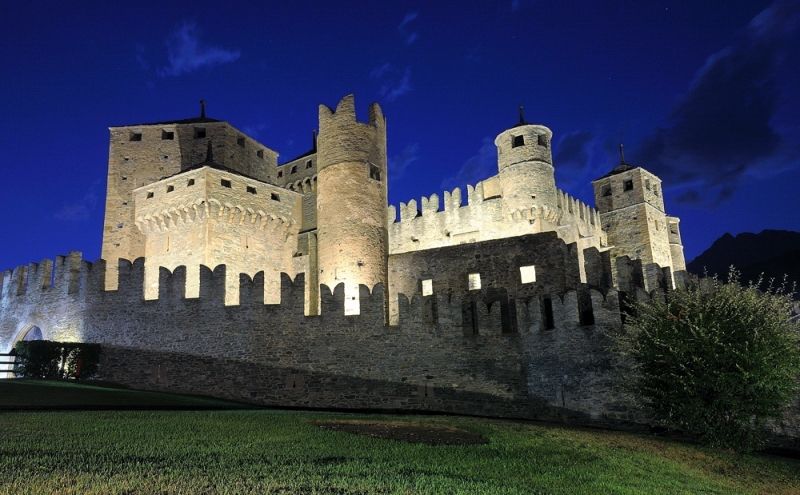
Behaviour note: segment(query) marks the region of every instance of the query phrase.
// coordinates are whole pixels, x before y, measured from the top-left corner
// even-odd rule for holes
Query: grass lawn
[[[378,415],[233,409],[193,411],[104,411],[0,412],[0,493],[232,493],[304,493],[337,494],[376,493],[557,494],[800,493],[800,461],[764,456],[743,456],[624,433],[598,431],[460,417]],[[459,446],[418,444],[365,436],[316,426],[313,422],[329,422],[337,420],[378,422],[457,428],[482,435],[489,443]],[[2,383],[0,401],[19,400],[7,395],[13,387]],[[127,391],[127,401],[136,402],[137,392]],[[86,389],[74,387],[75,402]],[[46,389],[47,384],[16,385]]]

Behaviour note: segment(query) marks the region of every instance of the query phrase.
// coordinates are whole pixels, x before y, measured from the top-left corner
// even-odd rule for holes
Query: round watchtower
[[[317,251],[319,282],[332,288],[339,283],[345,283],[345,311],[350,314],[357,313],[358,285],[363,284],[372,288],[376,283],[387,283],[388,235],[386,215],[387,205],[387,171],[385,119],[377,103],[371,104],[368,124],[356,120],[354,96],[348,95],[341,100],[334,111],[321,104],[319,110],[317,201]]]
[[[498,167],[504,205],[507,214],[523,211],[529,211],[536,206],[556,210],[557,198],[551,147],[552,131],[545,126],[526,123],[520,110],[520,120],[517,125],[500,133],[494,141],[498,152]]]

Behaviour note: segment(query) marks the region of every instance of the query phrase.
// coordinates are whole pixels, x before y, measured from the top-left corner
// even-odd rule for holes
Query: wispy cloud
[[[411,68],[407,67],[402,71],[387,62],[373,69],[370,73],[371,78],[379,81],[381,85],[378,91],[379,96],[387,101],[391,102],[413,90],[411,83]]]
[[[99,202],[99,196],[97,190],[99,187],[99,181],[92,184],[89,190],[80,198],[72,202],[63,204],[53,215],[55,219],[67,222],[82,222],[88,220],[96,210]]]
[[[441,186],[442,190],[450,190],[456,187],[463,187],[467,185],[473,185],[497,173],[497,152],[492,139],[489,137],[485,137],[477,153],[467,159],[453,176],[449,177],[442,181]]]
[[[775,126],[774,118],[781,105],[780,83],[776,69],[782,62],[784,53],[794,42],[794,35],[800,22],[800,3],[779,0],[756,16],[737,42],[709,56],[704,65],[697,73],[686,94],[676,103],[666,123],[647,138],[636,156],[644,160],[643,165],[658,173],[667,181],[684,189],[678,200],[688,203],[717,204],[731,197],[746,175],[760,176],[775,170],[785,169],[796,148],[796,139]]]
[[[402,177],[413,163],[418,161],[420,148],[419,143],[413,143],[404,147],[402,151],[398,154],[389,158],[389,172],[391,179],[396,180]]]
[[[411,11],[406,13],[401,22],[398,26],[398,30],[403,37],[406,45],[411,45],[416,41],[418,37],[418,33],[410,28],[409,24],[410,24],[417,19],[419,13],[416,11]]]
[[[158,74],[163,77],[180,75],[193,72],[200,69],[233,62],[239,59],[241,55],[239,50],[226,49],[206,44],[200,40],[200,31],[195,23],[183,22],[174,32],[170,34],[167,40],[167,65],[158,70]]]

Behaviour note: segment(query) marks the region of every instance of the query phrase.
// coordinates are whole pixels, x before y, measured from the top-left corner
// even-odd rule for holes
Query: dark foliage
[[[15,349],[17,357],[15,372],[17,376],[35,378],[62,379],[85,379],[90,378],[97,372],[101,347],[97,344],[56,342],[50,341],[38,340],[36,341],[21,341],[16,344]]]
[[[746,285],[740,284],[738,273],[731,270],[726,284],[715,278],[697,279],[689,283],[687,289],[670,292],[666,298],[638,304],[635,316],[631,317],[617,340],[620,349],[632,365],[631,386],[636,395],[661,423],[671,428],[689,433],[701,441],[715,446],[745,450],[756,448],[763,441],[767,420],[780,416],[786,406],[797,396],[800,373],[800,326],[791,320],[792,295],[785,285],[777,288],[757,283]]]

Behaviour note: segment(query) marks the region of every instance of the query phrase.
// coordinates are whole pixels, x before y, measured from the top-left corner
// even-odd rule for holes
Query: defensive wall
[[[537,274],[539,283],[517,284],[509,291],[495,285],[506,282],[494,275],[523,260],[518,252],[481,261],[482,288],[458,291],[459,278],[434,279],[434,294],[398,295],[398,325],[385,324],[385,287],[359,287],[359,315],[345,315],[344,286],[320,286],[321,304],[319,316],[304,316],[305,278],[281,275],[279,304],[264,304],[264,274],[240,275],[238,305],[226,305],[226,266],[200,267],[199,298],[185,297],[186,268],[160,269],[157,300],[144,300],[144,259],[119,262],[117,290],[105,290],[105,262],[88,263],[77,253],[2,272],[0,291],[0,349],[6,351],[33,326],[40,328],[44,339],[101,343],[100,379],[139,388],[201,394],[273,406],[429,411],[557,420],[598,425],[645,423],[620,384],[620,366],[608,348],[608,334],[621,325],[620,304],[629,304],[633,298],[663,297],[662,289],[645,292],[645,277],[655,277],[655,284],[669,290],[668,271],[642,265],[638,260],[620,259],[612,267],[607,254],[591,249],[584,253],[591,284],[574,283],[576,276],[574,245],[566,245],[560,255],[564,272],[559,280],[549,280],[546,270]],[[796,411],[775,427],[786,435],[800,436]],[[527,236],[541,247],[558,240],[554,234]],[[609,286],[613,270],[624,295]],[[560,284],[565,290],[546,293]],[[509,312],[513,312],[514,325],[509,325]],[[435,267],[436,257],[425,262]]]

